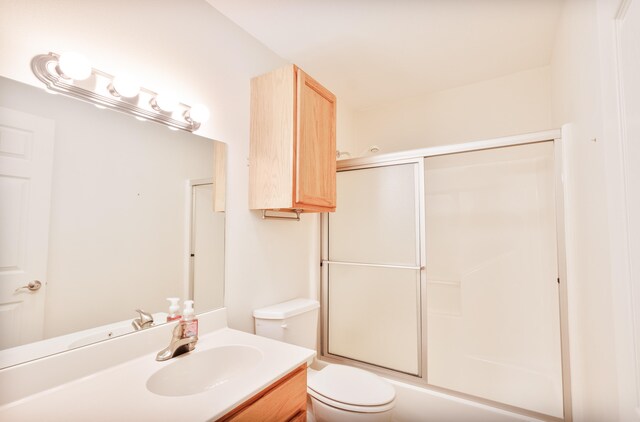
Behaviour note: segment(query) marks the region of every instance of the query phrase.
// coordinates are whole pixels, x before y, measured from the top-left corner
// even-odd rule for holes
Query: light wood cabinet
[[[233,410],[218,420],[226,422],[252,422],[256,421],[267,422],[306,422],[307,390],[306,363],[293,371]]]
[[[305,212],[319,212],[336,211],[336,99],[333,94],[293,64],[251,79],[251,119],[249,173],[249,208],[254,209],[281,210],[301,210]]]

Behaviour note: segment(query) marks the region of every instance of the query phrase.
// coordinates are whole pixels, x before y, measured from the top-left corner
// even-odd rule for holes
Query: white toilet
[[[395,404],[395,390],[390,384],[373,373],[360,369],[342,365],[331,364],[319,371],[309,371],[308,376],[307,389],[312,405],[312,416],[308,419],[320,422],[390,422],[393,408]],[[308,299],[295,299],[290,301],[255,310],[254,314],[256,334],[315,350],[317,350],[317,327],[319,302]]]

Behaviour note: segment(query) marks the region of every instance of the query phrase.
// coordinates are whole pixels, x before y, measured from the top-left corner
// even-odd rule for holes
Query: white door
[[[214,181],[210,182],[193,184],[191,193],[192,197],[190,257],[191,257],[190,282],[190,298],[195,300],[199,311],[205,311],[224,307],[224,212],[214,212],[213,204],[214,192]]]
[[[0,333],[0,350],[42,339],[46,285],[51,179],[54,139],[55,121],[0,107]],[[37,280],[43,285],[38,290],[20,289]]]

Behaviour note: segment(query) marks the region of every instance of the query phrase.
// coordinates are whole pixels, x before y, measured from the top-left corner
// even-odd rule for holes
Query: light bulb
[[[90,77],[92,72],[92,68],[90,62],[83,56],[74,52],[66,52],[59,57],[58,64],[59,71],[61,72],[61,76],[75,80],[84,80]]]
[[[196,104],[189,110],[188,114],[190,119],[195,122],[202,123],[209,121],[210,115],[209,109],[205,105],[201,104]]]
[[[157,107],[162,110],[167,112],[171,112],[175,110],[178,106],[179,102],[176,98],[171,95],[167,94],[158,94],[152,101],[154,101]]]
[[[140,85],[136,83],[136,82],[129,78],[119,76],[115,77],[112,83],[113,90],[122,97],[132,98],[138,95],[140,91]]]

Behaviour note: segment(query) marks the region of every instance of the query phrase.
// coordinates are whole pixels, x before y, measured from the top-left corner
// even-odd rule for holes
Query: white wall
[[[574,416],[576,421],[618,421],[616,373],[616,359],[614,345],[614,326],[612,316],[612,282],[611,277],[605,163],[607,139],[603,137],[601,101],[601,58],[598,51],[600,36],[597,19],[597,0],[567,0],[562,14],[552,61],[553,119],[555,127],[571,122],[571,137],[562,141],[566,154],[565,171],[565,184],[568,194],[566,201],[567,259],[571,361]]]
[[[352,156],[360,155],[368,146],[377,145],[381,148],[381,153],[463,142],[545,130],[552,128],[551,105],[550,68],[546,66],[472,84],[436,92],[390,104],[354,112],[354,125],[355,147],[351,151]]]
[[[141,80],[143,86],[157,91],[174,90],[183,101],[190,104],[201,102],[209,106],[213,116],[198,133],[228,143],[227,229],[226,244],[226,299],[230,326],[248,331],[253,329],[251,312],[253,308],[296,297],[309,295],[317,277],[318,216],[302,216],[302,223],[262,221],[259,214],[248,210],[248,174],[247,163],[249,140],[249,78],[286,64],[283,60],[220,14],[203,0],[139,0],[85,1],[61,0],[57,1],[33,0],[23,2],[0,0],[0,75],[39,86],[29,67],[30,59],[37,54],[74,50],[82,53],[92,60],[94,67],[113,74],[125,72]]]
[[[640,158],[640,94],[640,0],[598,0],[597,5],[602,91],[603,135],[606,164],[608,215],[611,262],[611,278],[613,294],[614,331],[615,337],[619,415],[620,421],[640,421],[640,315],[640,292],[638,288],[638,273],[640,267],[640,168],[637,164]]]
[[[356,147],[354,113],[353,108],[346,102],[338,98],[337,101],[337,111],[338,115],[337,119],[336,138],[336,149],[339,151],[353,151]]]

